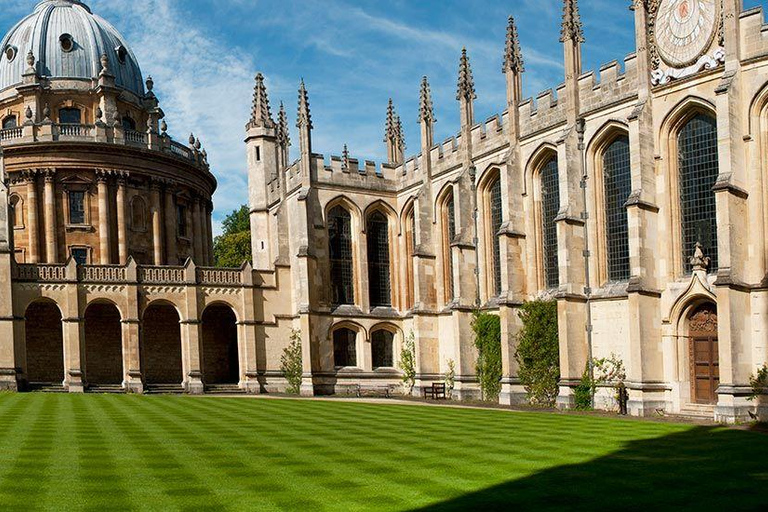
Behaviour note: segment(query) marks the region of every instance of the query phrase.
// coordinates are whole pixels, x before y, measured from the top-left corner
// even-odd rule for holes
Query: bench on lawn
[[[431,386],[422,388],[424,398],[430,398],[434,400],[440,400],[438,399],[447,400],[446,387],[445,383],[433,383]]]
[[[376,397],[391,398],[391,397],[396,386],[387,385],[383,385],[368,387],[363,387],[359,384],[348,384],[344,385],[337,385],[337,392],[348,396],[352,395],[358,398],[365,397]]]

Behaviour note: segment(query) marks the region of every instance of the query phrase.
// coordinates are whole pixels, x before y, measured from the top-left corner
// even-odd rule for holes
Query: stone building
[[[239,269],[214,269],[211,265],[210,197],[216,185],[197,140],[184,147],[167,137],[158,103],[121,36],[79,1],[45,0],[3,40],[0,73],[1,140],[4,163],[0,226],[0,385],[10,388],[57,383],[72,391],[111,385],[135,392],[167,385],[193,393],[228,385],[251,393],[284,390],[279,359],[293,331],[301,334],[304,370],[302,394],[327,394],[399,384],[398,356],[405,338],[414,334],[418,388],[442,379],[452,361],[456,366],[456,398],[478,396],[470,317],[477,307],[501,316],[504,369],[502,404],[525,400],[514,356],[519,306],[529,299],[552,298],[558,303],[561,370],[559,405],[568,407],[589,358],[616,354],[627,367],[631,414],[684,413],[731,421],[747,418],[754,405],[747,401],[749,377],[768,359],[768,36],[761,9],[744,10],[741,0],[634,0],[637,51],[592,73],[581,69],[583,34],[576,0],[564,0],[562,30],[566,81],[532,99],[522,98],[523,58],[513,18],[501,54],[508,98],[500,114],[480,123],[474,116],[475,89],[468,50],[460,55],[456,99],[462,117],[458,135],[440,143],[434,140],[435,115],[427,77],[420,86],[421,148],[416,156],[405,156],[402,122],[391,102],[386,111],[385,141],[389,162],[380,165],[343,155],[326,158],[313,152],[309,95],[302,81],[296,122],[299,160],[291,160],[288,116],[283,106],[272,116],[263,76],[258,74],[246,136],[253,260]],[[610,392],[599,394],[598,406],[610,407]]]

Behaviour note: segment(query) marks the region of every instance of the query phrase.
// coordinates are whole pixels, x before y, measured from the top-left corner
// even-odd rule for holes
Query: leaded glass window
[[[336,305],[354,304],[353,269],[351,214],[342,206],[337,206],[330,210],[328,218],[329,256],[330,261],[331,273],[332,302]]]
[[[336,329],[333,334],[334,354],[334,363],[336,367],[352,367],[357,366],[356,349],[356,343],[357,333],[347,328]]]
[[[394,335],[390,332],[386,330],[377,330],[371,336],[372,362],[374,368],[390,368],[394,367]]]
[[[387,217],[377,210],[368,217],[366,229],[367,235],[369,291],[369,298],[372,307],[385,306],[391,306],[390,264],[389,249],[389,229]]]
[[[499,232],[503,221],[502,208],[501,179],[497,178],[492,185],[490,189],[490,237],[493,256],[494,295],[499,296],[502,290],[501,261]]]
[[[416,241],[415,232],[415,214],[412,208],[406,218],[406,231],[405,236],[407,265],[406,268],[407,273],[406,278],[407,287],[406,292],[406,309],[412,309],[414,305],[414,296],[415,292],[414,277],[414,257]]]
[[[542,225],[543,255],[546,286],[551,289],[559,287],[558,244],[555,220],[560,208],[559,185],[559,176],[557,160],[553,156],[543,167],[540,175],[542,202],[542,212],[541,219]]]
[[[686,123],[678,135],[679,183],[681,211],[683,254],[683,263],[686,273],[691,273],[692,269],[690,262],[697,242],[701,243],[704,252],[711,260],[709,271],[716,271],[718,266],[716,209],[715,195],[712,189],[716,182],[719,173],[716,122],[714,118],[703,114],[698,114]]]
[[[603,155],[603,174],[605,201],[606,242],[607,251],[608,277],[609,281],[627,281],[630,277],[629,247],[628,228],[628,218],[625,205],[631,193],[631,180],[629,139],[625,136],[621,136],[608,146]]]
[[[454,197],[452,191],[444,204],[444,224],[443,228],[444,234],[443,238],[445,267],[446,273],[446,296],[447,302],[452,301],[455,296],[455,291],[453,271],[453,264],[451,244],[456,235]]]

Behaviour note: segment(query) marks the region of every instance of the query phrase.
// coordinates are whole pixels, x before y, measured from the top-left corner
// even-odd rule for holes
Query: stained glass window
[[[354,304],[354,298],[351,217],[350,213],[341,206],[336,206],[328,213],[329,255],[331,271],[332,302],[336,305]]]
[[[560,208],[559,185],[559,176],[557,160],[553,157],[543,167],[540,174],[542,202],[542,213],[543,255],[546,286],[550,288],[557,288],[559,284],[558,249],[557,231],[555,220]]]
[[[391,306],[390,264],[389,249],[389,228],[386,216],[377,211],[373,213],[368,217],[366,229],[367,235],[369,290],[369,298],[372,307],[385,306]]]
[[[631,192],[631,178],[629,140],[627,136],[621,136],[609,145],[603,155],[603,174],[605,201],[606,242],[607,251],[608,277],[609,281],[627,281],[630,277],[628,222],[627,212],[625,206]]]
[[[501,261],[499,231],[503,222],[502,205],[501,182],[500,178],[497,178],[490,188],[490,218],[491,222],[489,235],[490,235],[493,257],[494,295],[499,296],[502,290]]]
[[[683,264],[687,274],[693,271],[689,261],[693,254],[697,242],[702,244],[704,254],[711,259],[709,271],[716,271],[718,267],[716,210],[715,194],[712,189],[716,182],[719,171],[717,143],[717,131],[715,119],[703,114],[698,114],[686,123],[678,135],[679,179],[683,248]]]

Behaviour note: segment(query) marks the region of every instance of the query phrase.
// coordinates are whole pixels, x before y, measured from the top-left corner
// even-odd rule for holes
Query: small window
[[[75,46],[75,42],[70,34],[65,33],[61,35],[59,39],[62,50],[66,53],[71,52]]]
[[[8,116],[3,119],[2,124],[2,129],[10,129],[15,128],[18,126],[17,122],[17,118],[14,116]]]
[[[73,225],[81,225],[85,224],[85,191],[71,191],[69,194],[69,222]]]
[[[86,265],[88,262],[88,248],[71,248],[71,255],[77,264],[78,265]]]
[[[127,49],[126,49],[122,44],[115,49],[120,64],[126,64],[128,53]]]
[[[187,208],[183,205],[177,205],[177,226],[178,236],[183,237],[187,237]]]
[[[261,157],[260,148],[258,145],[255,149],[255,157],[257,162],[259,162],[261,161]]]
[[[372,334],[371,338],[372,358],[373,368],[390,368],[394,367],[394,335],[390,332],[386,330],[378,330]]]
[[[9,224],[15,229],[23,229],[24,225],[23,220],[23,204],[20,197],[17,195],[12,195],[9,201],[10,206],[9,211]]]
[[[17,53],[17,48],[11,45],[7,45],[4,50],[4,54],[8,62],[12,62],[15,60]]]
[[[59,123],[62,124],[77,125],[82,124],[82,118],[80,109],[74,108],[60,108],[59,111]]]
[[[341,328],[333,332],[334,354],[334,363],[336,367],[353,367],[357,365],[356,350],[356,345],[357,333],[347,328]]]
[[[122,126],[124,131],[136,131],[136,124],[135,120],[128,116],[124,116],[122,119]]]

